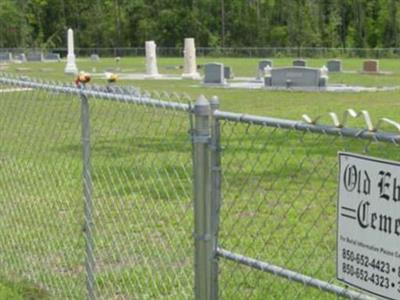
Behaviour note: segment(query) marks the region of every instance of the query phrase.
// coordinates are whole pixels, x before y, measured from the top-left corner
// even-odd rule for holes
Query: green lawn
[[[93,213],[96,268],[96,292],[99,299],[192,299],[193,281],[191,147],[189,133],[189,117],[186,113],[99,100],[90,98],[93,180]],[[0,285],[0,293],[23,297],[18,283],[22,280],[49,292],[51,299],[83,299],[85,290],[82,184],[81,180],[80,111],[79,100],[73,97],[41,91],[24,92],[0,93],[0,216],[0,275],[13,284]],[[221,214],[220,243],[224,248],[294,269],[335,283],[335,238],[337,151],[344,150],[398,160],[400,151],[395,146],[336,137],[239,124],[222,121],[223,204]],[[400,92],[353,93],[291,92],[205,88],[192,81],[121,81],[117,84],[137,86],[142,89],[186,93],[194,100],[200,94],[219,96],[224,110],[299,120],[304,112],[311,116],[324,115],[320,122],[330,123],[326,113],[333,110],[341,115],[346,108],[367,109],[376,122],[381,116],[399,120]],[[327,299],[326,295],[314,290],[221,260],[220,293],[222,299],[264,299],[268,297],[280,299]],[[390,75],[333,74],[329,81],[369,86],[392,86],[400,83],[400,60],[381,60],[381,69],[394,72]],[[63,74],[64,63],[31,64],[11,65],[7,71],[43,79],[71,82],[73,78]],[[237,76],[254,76],[258,59],[198,58],[199,65],[214,60],[232,66]],[[119,68],[127,72],[144,72],[144,58],[122,58]],[[78,59],[79,68],[89,71],[116,67],[113,59],[103,59],[98,63]],[[176,58],[159,58],[160,73],[173,72],[165,66],[182,64],[183,60]],[[363,61],[359,59],[345,59],[344,70],[359,70]],[[273,59],[276,66],[289,65],[291,59]],[[311,66],[321,66],[326,60],[309,60]],[[363,126],[362,120],[349,120],[350,126]],[[103,80],[94,78],[93,83],[104,84]],[[28,71],[16,71],[27,66]]]
[[[49,299],[48,295],[44,292],[38,288],[33,286],[29,283],[25,282],[10,282],[2,278],[0,282],[0,300],[30,300],[45,299]]]

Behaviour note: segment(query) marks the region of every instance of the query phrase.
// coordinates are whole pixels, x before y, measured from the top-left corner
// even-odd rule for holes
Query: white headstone
[[[25,53],[22,53],[14,55],[13,60],[14,58],[14,61],[24,62],[28,61],[27,60]]]
[[[74,47],[73,32],[72,28],[68,29],[68,48],[67,63],[64,72],[67,74],[78,74],[78,71],[75,60]]]
[[[194,38],[185,38],[184,43],[184,71],[182,75],[183,80],[184,79],[200,79],[200,75],[197,71],[196,56],[196,52]]]
[[[158,70],[156,58],[156,45],[154,41],[147,41],[145,42],[146,60],[146,73],[145,78],[153,79],[156,78],[160,78],[161,76],[158,72]]]

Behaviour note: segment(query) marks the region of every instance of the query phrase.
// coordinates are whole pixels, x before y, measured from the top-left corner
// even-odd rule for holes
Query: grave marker
[[[379,61],[377,60],[367,60],[363,62],[363,72],[368,73],[379,73]]]
[[[56,61],[60,62],[61,61],[60,54],[58,53],[48,53],[44,55],[44,60],[47,61]]]
[[[284,87],[288,88],[295,87],[303,87],[316,88],[325,87],[327,83],[327,69],[325,68],[320,69],[316,68],[302,67],[288,67],[284,68],[276,68],[267,71],[272,75],[265,77],[265,86],[276,87]]]
[[[224,79],[232,79],[234,77],[232,68],[228,66],[224,66]]]
[[[272,60],[260,60],[258,63],[257,78],[259,79],[264,77],[264,69],[268,66],[272,68],[273,64]]]
[[[204,84],[207,84],[222,85],[226,84],[226,81],[224,77],[224,65],[219,63],[209,63],[204,66],[204,73],[205,75],[204,80]]]
[[[70,27],[68,30],[68,48],[67,63],[64,72],[67,74],[78,74],[78,71],[75,60],[74,48],[74,44],[73,31]]]
[[[2,52],[4,53],[0,53],[0,61],[11,61],[12,59],[12,53],[8,52]]]
[[[183,79],[200,79],[200,75],[197,71],[196,56],[196,52],[194,38],[185,38],[184,43],[184,70],[182,76]]]
[[[100,61],[100,58],[98,54],[91,54],[90,58],[92,62],[93,61]]]
[[[25,53],[22,53],[14,55],[13,60],[16,61],[22,62],[26,62],[27,60]]]
[[[31,52],[33,53],[28,53],[26,56],[27,61],[36,62],[43,62],[44,60],[44,58],[43,53],[37,53]]]
[[[329,72],[342,72],[342,60],[334,59],[336,60],[329,60],[327,63],[327,68]]]
[[[146,73],[145,78],[151,79],[160,78],[161,76],[158,72],[158,70],[156,58],[156,45],[154,41],[147,41],[145,42],[146,60]]]
[[[307,62],[305,62],[307,61],[302,59],[298,59],[293,61],[293,66],[304,67],[306,67]]]

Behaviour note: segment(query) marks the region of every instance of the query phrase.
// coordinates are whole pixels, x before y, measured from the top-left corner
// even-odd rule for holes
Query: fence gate
[[[367,130],[314,125],[299,122],[216,111],[214,115],[217,126],[210,132],[217,132],[216,138],[220,140],[219,153],[221,176],[222,202],[220,213],[218,239],[219,275],[218,286],[220,299],[334,299],[340,296],[353,299],[371,299],[367,295],[347,288],[335,279],[336,273],[336,210],[338,182],[338,151],[345,151],[399,161],[400,153],[398,148],[399,134],[380,133]]]

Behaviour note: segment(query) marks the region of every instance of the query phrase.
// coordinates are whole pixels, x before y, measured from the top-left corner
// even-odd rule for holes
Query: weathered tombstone
[[[232,79],[234,77],[232,68],[229,66],[224,66],[224,79]]]
[[[0,53],[0,61],[11,61],[12,59],[12,53],[8,52],[2,52],[4,53]]]
[[[92,62],[93,61],[100,61],[100,58],[98,54],[91,54],[90,58]]]
[[[55,61],[59,62],[61,61],[60,54],[58,53],[46,53],[44,56],[44,60],[47,61]]]
[[[196,56],[196,52],[194,38],[185,38],[184,43],[184,70],[182,76],[183,79],[200,79],[200,75],[197,71]]]
[[[14,61],[25,62],[27,61],[26,55],[23,53],[19,53],[21,54],[15,54],[13,58]]]
[[[204,84],[212,84],[221,85],[226,84],[226,82],[224,76],[224,65],[219,63],[209,63],[204,66],[204,73],[205,75],[204,80]]]
[[[78,74],[78,71],[75,60],[74,47],[74,42],[73,31],[70,27],[68,30],[68,34],[67,38],[68,42],[68,46],[67,63],[65,68],[64,71],[67,74]]]
[[[36,62],[42,62],[44,60],[43,53],[39,53],[31,52],[33,53],[28,53],[26,56],[27,61]]]
[[[156,58],[156,45],[154,41],[147,41],[145,42],[146,60],[146,73],[145,78],[152,79],[158,78],[161,76],[158,72],[158,70]]]
[[[363,62],[363,72],[370,73],[379,73],[379,61],[377,60],[367,60]]]
[[[272,68],[273,64],[272,60],[260,60],[258,63],[258,67],[257,78],[259,79],[264,77],[264,69],[268,66]]]
[[[342,72],[342,60],[335,59],[333,60],[329,60],[327,63],[327,68],[329,72]]]
[[[265,85],[273,87],[284,87],[288,88],[293,87],[318,88],[326,86],[328,77],[327,76],[327,69],[325,68],[322,69],[305,67],[288,67],[284,68],[276,68],[270,70],[270,80],[265,80]]]
[[[304,67],[306,67],[306,60],[300,59],[295,60],[293,62],[293,66]]]

